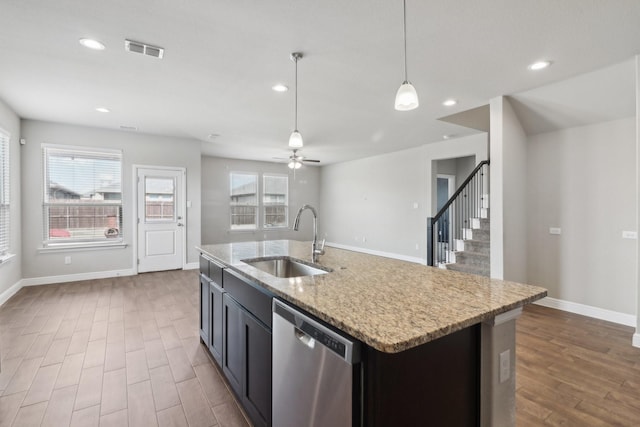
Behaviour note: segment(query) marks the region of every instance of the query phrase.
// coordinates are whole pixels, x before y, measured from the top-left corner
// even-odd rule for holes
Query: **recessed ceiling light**
[[[288,87],[286,85],[282,84],[277,84],[273,86],[272,85],[272,90],[276,91],[277,92],[284,92],[288,91]]]
[[[102,113],[108,113],[111,111],[107,108],[103,107],[96,107],[95,110]]]
[[[455,134],[445,134],[447,135],[443,135],[443,139],[447,140],[452,138],[456,136]]]
[[[120,125],[120,129],[128,131],[137,131],[138,129],[138,128],[134,126]]]
[[[221,135],[216,133],[212,133],[208,135],[208,138],[212,140],[215,139]]]
[[[448,99],[441,103],[445,106],[453,106],[457,104],[457,100],[453,99]]]
[[[85,38],[79,39],[79,43],[83,46],[90,49],[97,50],[103,50],[105,49],[105,45],[97,40]]]
[[[545,69],[551,65],[551,61],[545,61],[540,61],[533,63],[528,66],[528,69],[534,71]]]

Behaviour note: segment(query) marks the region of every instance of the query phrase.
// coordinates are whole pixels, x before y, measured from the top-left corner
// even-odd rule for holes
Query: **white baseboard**
[[[184,268],[182,269],[187,270],[198,269],[199,267],[199,262],[193,262],[192,263],[188,263],[182,267]]]
[[[9,288],[0,294],[0,306],[1,306],[20,290],[24,285],[23,284],[23,280],[20,280],[13,285]]]
[[[640,333],[636,333],[633,335],[632,342],[632,346],[640,348]]]
[[[357,252],[389,258],[395,259],[426,265],[426,261],[421,258],[386,252],[373,250],[364,248],[345,245],[330,242],[326,242],[326,246]]]
[[[620,324],[637,328],[637,321],[636,316],[605,309],[564,300],[557,299],[549,297],[546,297],[535,302],[536,304],[569,312]],[[634,341],[638,339],[638,346],[640,346],[640,335],[637,339],[634,335]]]
[[[60,283],[87,280],[108,278],[124,276],[131,276],[136,274],[135,269],[126,269],[122,270],[118,270],[95,272],[72,274],[67,275],[51,276],[31,278],[26,278],[21,281],[23,286],[31,286]]]

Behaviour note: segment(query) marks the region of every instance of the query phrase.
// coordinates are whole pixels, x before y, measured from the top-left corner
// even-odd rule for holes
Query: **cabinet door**
[[[209,293],[210,295],[209,287],[210,287],[208,278],[204,275],[200,275],[200,322],[199,326],[201,338],[207,346],[209,345],[210,335],[210,317],[210,308],[209,304],[210,298]]]
[[[226,293],[223,296],[223,371],[232,388],[238,396],[242,396],[243,385],[244,359],[244,341],[242,307]]]
[[[244,310],[243,317],[243,324],[245,336],[245,385],[242,401],[255,426],[271,426],[272,394],[272,332],[265,325],[250,314]]]
[[[223,289],[214,282],[210,282],[210,311],[211,315],[210,320],[210,340],[208,344],[209,350],[217,363],[222,366],[223,333]]]

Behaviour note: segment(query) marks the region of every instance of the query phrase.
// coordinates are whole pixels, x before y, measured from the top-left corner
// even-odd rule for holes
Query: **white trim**
[[[3,265],[10,261],[10,260],[16,256],[17,255],[12,253],[8,253],[4,255],[0,255],[0,265]]]
[[[636,333],[633,335],[632,342],[632,346],[640,348],[640,333]]]
[[[426,265],[425,260],[421,258],[386,252],[373,250],[364,248],[345,245],[330,242],[326,242],[325,246],[357,252],[389,258],[401,260],[415,263],[419,264]]]
[[[24,280],[20,280],[6,290],[0,294],[0,306],[1,306],[6,302],[14,295],[24,286],[23,281]]]
[[[633,327],[637,326],[635,315],[627,314],[601,308],[568,301],[549,297],[546,297],[535,302],[536,304],[565,311],[590,317],[611,322]]]
[[[136,275],[135,269],[124,269],[122,270],[116,270],[96,272],[82,273],[64,275],[29,278],[21,279],[22,286],[32,286],[50,284],[70,282],[88,280],[108,278],[124,276],[129,276]]]
[[[192,262],[184,265],[183,269],[186,270],[199,269],[199,262]]]
[[[53,244],[45,247],[35,248],[39,253],[58,252],[72,252],[81,251],[83,252],[97,250],[118,249],[122,249],[127,248],[128,244],[124,242],[112,243],[107,243],[101,244],[97,242],[92,242],[85,244]]]

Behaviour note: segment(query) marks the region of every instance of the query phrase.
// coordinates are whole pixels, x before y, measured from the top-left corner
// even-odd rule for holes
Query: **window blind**
[[[43,200],[44,242],[45,246],[59,244],[110,243],[123,241],[122,224],[122,152],[113,150],[98,150],[76,147],[71,147],[43,144],[44,188]]]
[[[0,129],[0,257],[8,253],[9,249],[10,223],[10,161],[9,157],[10,153],[10,138],[9,134]]]

